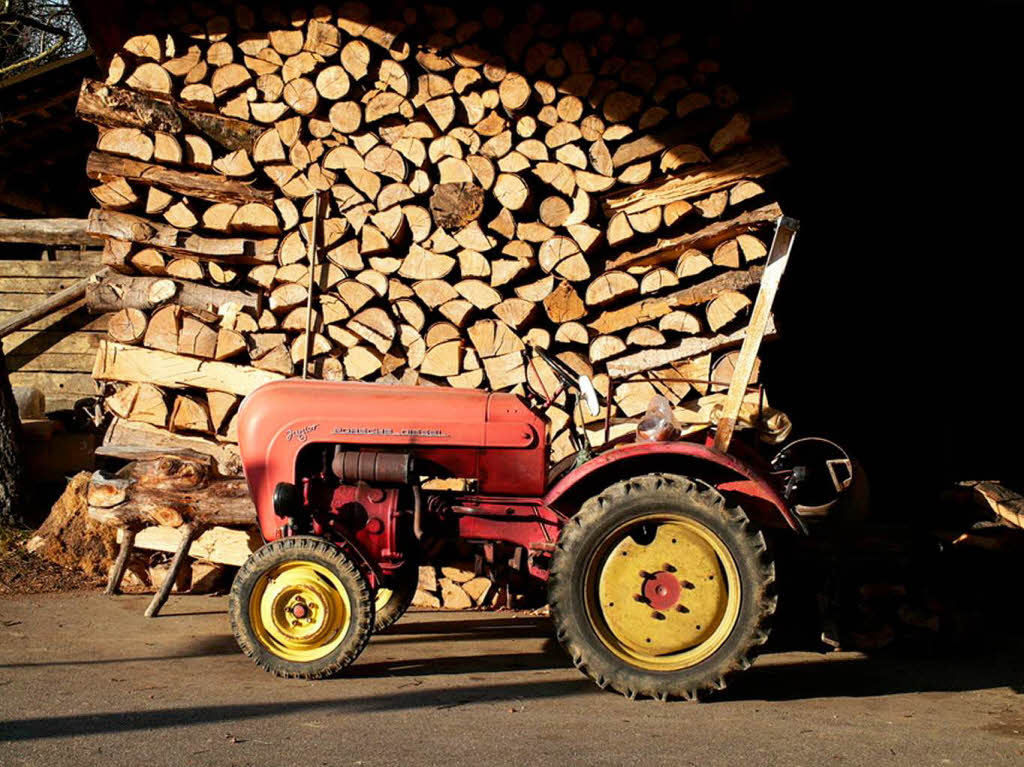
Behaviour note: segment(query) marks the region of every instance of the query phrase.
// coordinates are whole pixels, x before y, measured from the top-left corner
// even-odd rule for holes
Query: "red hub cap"
[[[308,612],[306,606],[302,604],[297,604],[292,607],[292,612],[293,616],[297,619],[302,619],[306,617]]]
[[[680,580],[667,571],[661,571],[647,578],[644,583],[642,590],[642,594],[652,608],[658,611],[669,610],[678,603],[681,592]]]

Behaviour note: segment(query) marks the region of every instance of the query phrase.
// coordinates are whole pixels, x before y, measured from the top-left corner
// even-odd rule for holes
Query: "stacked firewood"
[[[251,9],[246,6],[177,6],[114,55],[106,82],[84,82],[77,115],[100,126],[98,146],[87,162],[99,207],[90,216],[90,231],[107,239],[104,261],[118,273],[91,287],[88,303],[94,311],[114,312],[93,376],[117,386],[106,405],[122,420],[177,432],[234,440],[233,414],[241,397],[261,382],[308,371],[317,378],[555,393],[558,379],[532,349],[540,346],[608,392],[608,377],[654,372],[659,380],[628,380],[616,386],[610,422],[637,416],[656,392],[676,403],[713,393],[709,381],[727,382],[733,359],[724,351],[739,344],[779,206],[766,198],[767,178],[787,165],[777,146],[753,140],[751,119],[719,63],[673,29],[662,30],[616,12],[578,11],[564,17],[554,8],[454,10],[443,5],[385,7],[347,1],[336,8]],[[564,395],[549,410],[555,460],[571,451],[567,421],[584,417],[596,438],[605,418],[566,412]]]
[[[464,563],[460,565],[420,565],[419,570],[417,588],[412,604],[418,607],[426,607],[452,609],[467,609],[475,607],[495,608],[507,606],[508,592],[507,587],[502,587],[491,578],[485,575],[477,575],[471,564]]]

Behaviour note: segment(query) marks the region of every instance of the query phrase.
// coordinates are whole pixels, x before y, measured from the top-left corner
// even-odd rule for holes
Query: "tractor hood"
[[[544,468],[547,450],[545,422],[516,395],[454,388],[393,386],[369,383],[309,381],[295,379],[264,384],[245,398],[238,413],[238,442],[243,465],[265,537],[271,538],[277,522],[272,513],[273,488],[280,482],[295,483],[298,452],[309,444],[342,444],[353,450],[369,449],[400,450],[424,458],[453,476],[479,479],[481,490],[497,494],[515,492],[538,495],[544,491]]]
[[[239,410],[238,439],[243,461],[248,463],[277,439],[300,444],[314,442],[366,445],[468,447],[526,447],[537,440],[535,417],[517,396],[454,388],[393,386],[372,383],[309,381],[295,379],[265,384],[246,397]]]

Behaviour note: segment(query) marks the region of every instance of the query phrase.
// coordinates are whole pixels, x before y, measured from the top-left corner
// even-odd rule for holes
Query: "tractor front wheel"
[[[580,512],[567,523],[554,554],[549,583],[549,601],[556,634],[577,667],[603,688],[610,687],[629,697],[697,699],[704,691],[724,688],[727,675],[746,668],[768,636],[768,623],[775,609],[774,572],[762,534],[754,529],[741,509],[728,505],[715,489],[672,474],[651,474],[616,483],[585,503]]]
[[[316,679],[331,676],[355,661],[369,640],[374,622],[374,602],[367,579],[341,548],[323,539],[312,537],[288,537],[268,544],[253,553],[237,573],[230,595],[229,614],[233,631],[241,649],[262,668],[278,676],[293,678]]]
[[[415,560],[410,560],[396,571],[389,581],[378,589],[375,595],[375,616],[374,633],[382,632],[398,621],[405,614],[412,602],[418,585],[418,567]]]

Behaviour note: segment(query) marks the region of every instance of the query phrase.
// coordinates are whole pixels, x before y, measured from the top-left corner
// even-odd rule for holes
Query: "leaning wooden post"
[[[168,598],[183,564],[188,559],[188,552],[191,544],[197,536],[198,528],[194,523],[188,522],[180,528],[182,536],[178,548],[171,561],[166,578],[145,611],[145,617],[149,618],[156,617]]]
[[[19,330],[35,321],[69,305],[82,298],[86,295],[88,285],[94,281],[101,280],[112,273],[108,267],[103,267],[91,276],[77,281],[70,286],[52,295],[38,304],[15,315],[6,322],[0,324],[0,338]]]
[[[311,349],[313,302],[313,291],[315,280],[315,274],[318,232],[321,214],[321,200],[318,189],[313,191],[313,218],[311,223],[308,247],[309,272],[305,335],[305,347],[303,359],[302,378],[307,380]]]
[[[114,595],[119,593],[120,585],[123,579],[129,557],[134,543],[136,532],[135,528],[126,526],[121,528],[122,537],[120,549],[112,570],[111,570],[105,592],[106,595]]]
[[[718,422],[714,447],[724,452],[728,450],[742,404],[765,332],[771,318],[771,311],[782,276],[786,268],[799,223],[796,219],[783,216],[778,219],[774,236],[749,324],[737,360],[724,406]]]

